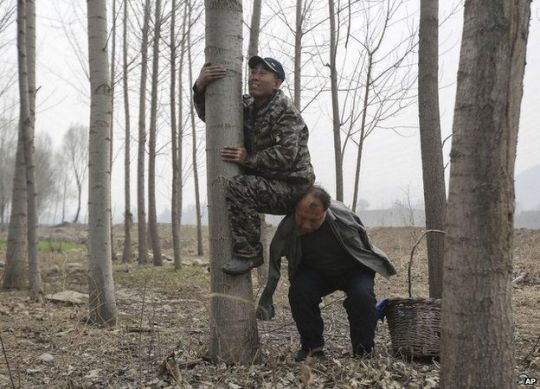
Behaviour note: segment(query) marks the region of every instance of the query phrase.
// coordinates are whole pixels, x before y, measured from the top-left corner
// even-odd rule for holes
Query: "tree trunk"
[[[171,5],[170,40],[170,107],[171,129],[172,177],[171,206],[171,220],[174,264],[176,270],[181,268],[180,223],[178,204],[178,193],[179,189],[178,172],[178,154],[177,131],[176,96],[176,10],[177,4],[176,0],[172,0]],[[180,95],[180,105],[182,99]]]
[[[112,178],[113,161],[114,145],[113,147],[114,139],[114,113],[115,91],[116,67],[116,24],[117,17],[116,4],[116,0],[112,0],[112,34],[111,39],[112,43],[110,68],[111,76],[110,74],[111,86],[111,127],[110,134],[111,132],[110,149],[110,178]],[[112,211],[110,213],[110,234],[112,258],[114,261],[116,258],[116,252],[114,248],[114,240],[113,233],[114,235]]]
[[[159,70],[159,46],[161,26],[161,0],[156,0],[155,5],[154,31],[153,42],[152,84],[151,87],[151,104],[149,138],[149,157],[148,180],[148,224],[153,253],[153,264],[156,266],[162,266],[163,262],[161,254],[157,221],[156,200],[155,177],[156,149],[157,123],[158,76]]]
[[[67,189],[67,176],[64,172],[63,188],[62,199],[62,218],[61,222],[64,223],[66,219],[65,218],[66,205]]]
[[[444,225],[446,210],[446,195],[442,149],[439,108],[438,81],[438,0],[421,0],[419,39],[418,91],[419,105],[419,117],[421,148],[426,225],[426,230],[444,230]],[[444,247],[444,234],[427,234],[427,246],[429,277],[429,295],[433,298],[442,298],[442,282]]]
[[[27,287],[27,274],[26,270],[27,242],[26,238],[27,222],[26,177],[26,171],[24,154],[23,131],[22,121],[19,121],[19,130],[14,170],[11,207],[6,252],[6,261],[3,278],[2,289],[23,289]]]
[[[258,54],[259,38],[260,27],[261,11],[261,0],[253,0],[253,7],[251,19],[248,52],[248,59]]]
[[[343,173],[341,147],[341,127],[339,111],[337,76],[336,61],[337,49],[336,26],[335,17],[334,0],[329,0],[330,39],[330,67],[331,89],[332,106],[333,128],[334,147],[335,159],[336,181],[336,200],[343,201]]]
[[[26,61],[26,72],[27,76],[26,81],[24,76],[20,77],[21,109],[21,118],[24,118],[23,122],[24,134],[24,149],[26,173],[27,193],[27,229],[28,251],[28,274],[32,301],[41,301],[43,297],[43,290],[41,276],[38,263],[38,247],[37,228],[38,224],[37,201],[37,194],[35,176],[34,151],[35,105],[36,93],[35,70],[35,0],[20,0],[18,4],[24,9],[22,10],[26,24],[25,28],[26,32],[26,36],[19,37],[25,40],[25,48],[19,49],[19,61]],[[27,101],[22,97],[25,93],[28,97]],[[24,109],[23,104],[28,104]]]
[[[171,208],[173,252],[175,270],[182,268],[181,243],[182,190],[182,143],[183,113],[182,92],[183,88],[182,81],[183,65],[185,49],[185,44],[187,12],[187,2],[185,2],[184,12],[182,24],[181,45],[179,63],[179,75],[178,88],[176,85],[176,61],[177,57],[176,52],[176,15],[177,1],[173,0],[172,5],[171,28],[171,80],[170,93],[171,115],[171,133],[172,155],[172,204]],[[177,90],[179,94],[178,105],[178,123],[176,115],[176,98]]]
[[[294,59],[294,105],[300,112],[301,108],[301,62],[303,30],[302,0],[296,0],[296,23],[295,36]]]
[[[514,197],[514,167],[530,11],[530,2],[519,0],[483,0],[466,2],[455,107],[447,220],[447,234],[442,306],[441,368],[441,388],[511,388],[515,387],[512,304],[511,294]]]
[[[253,9],[250,28],[250,32],[248,52],[248,59],[258,54],[261,10],[261,0],[254,0],[253,5]],[[268,233],[266,226],[266,219],[264,214],[260,214],[260,221],[261,225],[260,232],[261,233],[260,240],[263,244],[263,257],[264,263],[257,268],[257,277],[259,285],[264,285],[268,275],[269,258]]]
[[[202,238],[202,218],[200,200],[199,179],[197,163],[197,141],[195,121],[195,114],[193,104],[191,104],[190,114],[192,130],[192,159],[194,182],[196,214],[197,224],[196,222],[197,240],[197,255],[201,256],[204,254]],[[187,32],[187,48],[189,68],[189,79],[190,85],[193,85],[193,80],[192,69],[193,65],[191,53],[191,28],[189,28]],[[192,20],[192,5],[190,0],[189,3],[189,14],[188,18],[190,27]],[[193,101],[192,90],[190,87],[190,101]],[[233,1],[233,7],[236,1]]]
[[[371,74],[373,66],[373,57],[371,53],[368,53],[368,61],[366,79],[366,84],[364,90],[364,95],[362,115],[361,122],[360,135],[358,143],[357,158],[354,187],[352,209],[355,213],[357,209],[357,203],[359,195],[359,182],[361,169],[361,165],[363,153],[364,140],[366,136],[366,123],[367,113],[369,106],[369,100],[371,81]]]
[[[73,220],[73,223],[78,223],[80,212],[81,206],[82,186],[82,182],[80,178],[78,176],[76,171],[76,176],[77,196],[77,208],[75,216]]]
[[[206,88],[207,165],[210,248],[211,289],[212,293],[210,326],[211,330],[210,355],[213,361],[218,362],[252,364],[258,347],[258,335],[253,302],[253,296],[250,273],[238,276],[228,276],[220,268],[232,254],[232,247],[229,223],[224,223],[228,218],[225,202],[224,185],[227,179],[240,173],[236,165],[221,162],[220,151],[226,145],[242,144],[242,130],[243,126],[241,102],[242,46],[242,1],[232,1],[206,0],[206,62],[222,64],[228,69],[226,77],[211,84]]]
[[[117,314],[113,276],[110,234],[110,215],[111,209],[110,186],[110,154],[112,103],[110,72],[107,55],[107,31],[106,0],[87,0],[88,20],[89,65],[90,77],[91,99],[89,145],[89,191],[88,214],[89,302],[90,319],[93,323],[109,326],[115,326],[117,319]]]
[[[123,19],[123,89],[124,105],[125,127],[124,158],[124,195],[125,199],[124,222],[124,243],[122,261],[124,263],[130,262],[132,254],[131,241],[131,229],[133,221],[132,217],[131,208],[130,183],[130,147],[131,143],[130,139],[131,135],[130,126],[129,90],[128,77],[128,52],[127,31],[128,9],[127,1],[124,1],[123,12],[124,12]]]
[[[28,83],[27,87],[28,99],[29,123],[24,125],[24,154],[26,169],[26,195],[28,218],[27,228],[28,240],[28,276],[30,283],[30,292],[32,300],[40,302],[43,298],[43,285],[41,281],[41,274],[39,270],[38,253],[38,242],[37,231],[38,221],[37,200],[36,177],[34,161],[34,132],[36,120],[36,5],[35,0],[26,0],[26,59],[28,75]]]
[[[148,34],[150,14],[150,0],[145,0],[144,13],[144,19],[142,32],[141,53],[141,73],[139,97],[138,140],[137,182],[137,213],[138,235],[138,264],[146,264],[148,260],[145,206],[145,190],[144,186],[145,180],[145,154],[146,132],[145,122],[146,100],[146,86],[148,62]]]

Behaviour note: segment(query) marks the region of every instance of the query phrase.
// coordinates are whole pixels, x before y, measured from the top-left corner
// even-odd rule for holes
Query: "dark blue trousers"
[[[370,269],[359,266],[359,267],[340,276],[326,276],[312,269],[301,267],[291,281],[289,292],[289,301],[293,317],[300,335],[302,348],[311,349],[324,346],[323,332],[324,326],[319,306],[323,297],[337,290],[345,291],[346,297],[343,304],[347,313],[350,326],[350,334],[354,355],[361,355],[371,352],[374,346],[374,337],[377,320],[375,295],[373,290],[374,282],[374,272]]]

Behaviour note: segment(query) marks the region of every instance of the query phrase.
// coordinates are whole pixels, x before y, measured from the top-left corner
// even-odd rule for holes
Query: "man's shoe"
[[[321,346],[316,348],[310,349],[301,348],[296,354],[294,359],[296,362],[300,362],[304,361],[309,357],[314,357],[319,358],[324,357],[324,352]]]
[[[232,275],[240,275],[246,273],[252,269],[259,266],[263,264],[263,258],[259,257],[251,259],[247,259],[241,258],[233,257],[222,266],[222,270],[227,274]]]
[[[374,355],[374,350],[373,348],[368,351],[366,350],[361,346],[360,346],[356,348],[356,349],[353,353],[353,358],[362,359],[369,359],[373,357]]]

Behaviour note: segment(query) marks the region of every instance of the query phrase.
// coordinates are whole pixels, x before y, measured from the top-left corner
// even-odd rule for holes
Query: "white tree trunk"
[[[157,126],[157,111],[158,89],[159,57],[159,46],[161,26],[161,0],[156,0],[155,7],[153,46],[152,78],[151,87],[151,106],[149,136],[149,157],[148,180],[148,226],[152,245],[153,257],[153,265],[158,266],[163,265],[159,237],[157,222],[156,197],[155,178],[156,148]]]
[[[241,99],[242,49],[242,1],[232,1],[206,0],[206,62],[224,65],[227,69],[226,77],[208,86],[206,90],[207,167],[211,271],[211,289],[212,293],[210,326],[211,330],[210,357],[215,361],[250,364],[255,357],[258,345],[258,335],[256,322],[250,273],[239,276],[228,276],[220,268],[232,254],[231,234],[226,210],[224,188],[225,180],[239,174],[238,166],[221,162],[220,151],[225,145],[241,145],[243,124]]]
[[[110,216],[111,208],[110,185],[110,153],[112,106],[111,84],[107,50],[107,31],[106,0],[87,0],[88,20],[89,63],[90,77],[91,99],[89,145],[89,190],[88,213],[89,302],[90,320],[97,324],[111,326],[116,325],[117,317],[112,265],[110,233]]]
[[[458,77],[451,158],[450,186],[447,219],[446,257],[444,261],[442,313],[441,360],[441,388],[515,388],[512,304],[512,260],[514,193],[514,168],[531,2],[519,0],[481,0],[466,2]]]
[[[19,48],[19,60],[26,62],[26,70],[27,78],[21,77],[19,82],[21,90],[21,115],[24,131],[24,148],[27,189],[27,228],[28,250],[28,274],[32,300],[41,301],[43,296],[42,282],[38,262],[38,247],[37,228],[38,222],[37,199],[37,193],[35,176],[34,149],[35,107],[36,90],[35,73],[35,0],[18,1],[18,7],[22,8],[21,12],[25,13],[24,18],[26,34],[20,38],[25,39],[24,48]],[[28,104],[24,109],[23,104]],[[23,96],[27,95],[27,101]]]

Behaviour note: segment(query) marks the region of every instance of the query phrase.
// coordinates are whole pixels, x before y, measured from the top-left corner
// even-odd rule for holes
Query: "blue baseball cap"
[[[280,62],[275,59],[268,57],[253,56],[249,59],[248,64],[249,68],[251,69],[255,68],[257,64],[263,64],[276,74],[278,78],[283,81],[285,80],[285,73],[282,66]]]

